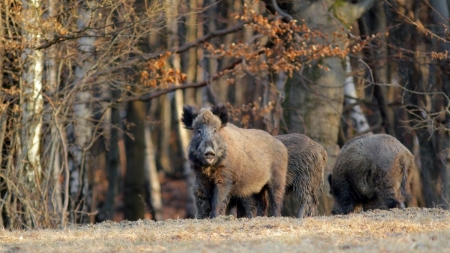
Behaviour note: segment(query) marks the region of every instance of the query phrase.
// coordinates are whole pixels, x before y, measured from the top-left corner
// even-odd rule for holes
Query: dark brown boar
[[[228,122],[228,113],[225,106],[214,106],[210,108],[203,108],[197,112],[192,106],[184,106],[181,121],[187,129],[193,130],[193,135],[189,145],[188,152],[191,167],[197,176],[197,180],[195,190],[198,204],[203,196],[212,196],[210,203],[206,203],[210,208],[210,218],[225,214],[225,209],[231,197],[248,197],[260,192],[267,185],[271,211],[274,216],[280,216],[281,208],[284,197],[288,155],[286,147],[278,140],[266,132],[260,130],[239,128]]]
[[[327,151],[318,143],[306,136],[298,133],[294,133],[292,134],[274,136],[285,145],[288,151],[288,169],[286,181],[286,194],[294,195],[294,197],[299,203],[299,209],[297,212],[297,217],[301,218],[304,216],[312,216],[317,214],[317,208],[324,181],[324,169],[327,162]]]
[[[328,177],[330,185],[330,191],[334,199],[333,214],[347,214],[354,211],[356,205],[362,205],[363,209],[386,209],[399,207],[404,208],[404,202],[410,200],[410,185],[412,176],[412,172],[415,167],[415,162],[414,157],[408,149],[395,138],[389,135],[383,134],[368,134],[354,138],[346,143],[342,148],[337,158],[332,173]]]

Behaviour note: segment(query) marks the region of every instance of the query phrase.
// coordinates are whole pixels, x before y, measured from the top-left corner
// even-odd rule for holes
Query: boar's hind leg
[[[281,175],[281,173],[274,173],[271,180],[269,184],[269,199],[271,210],[273,216],[277,217],[281,216],[281,210],[283,203],[285,191],[285,183],[286,177],[285,175]]]
[[[256,204],[256,211],[257,209],[256,215],[259,216],[266,216],[268,212],[268,197],[269,189],[268,185],[265,185],[261,190],[259,193],[253,195],[253,198]]]

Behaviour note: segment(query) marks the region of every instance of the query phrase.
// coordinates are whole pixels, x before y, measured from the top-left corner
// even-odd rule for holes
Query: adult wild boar
[[[395,138],[389,135],[383,134],[367,134],[355,138],[346,143],[342,148],[337,158],[332,173],[327,177],[330,184],[330,191],[334,199],[333,214],[347,214],[353,211],[356,205],[362,204],[363,209],[386,209],[398,207],[404,208],[404,202],[410,199],[410,185],[412,176],[412,172],[415,167],[414,157],[408,149]]]
[[[286,147],[282,143],[266,132],[260,130],[239,128],[228,122],[228,112],[225,106],[214,106],[210,108],[203,108],[197,111],[192,106],[184,106],[181,120],[186,129],[193,130],[193,135],[188,148],[188,155],[191,167],[197,176],[196,188],[201,190],[204,196],[212,196],[210,203],[211,211],[210,218],[224,214],[228,202],[231,197],[248,197],[260,192],[264,186],[267,186],[271,211],[273,216],[280,216],[281,208],[284,197],[288,155]]]

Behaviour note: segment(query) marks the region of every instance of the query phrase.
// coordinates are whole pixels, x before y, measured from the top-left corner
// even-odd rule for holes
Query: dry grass
[[[135,222],[105,222],[100,224],[56,230],[0,231],[0,251],[5,252],[168,252],[287,252],[428,252],[450,252],[450,212],[438,209],[427,209],[411,208],[406,210],[374,211],[344,216],[307,218],[302,220],[291,218],[270,218],[236,219],[230,216],[209,220],[170,220],[159,222],[147,220]]]

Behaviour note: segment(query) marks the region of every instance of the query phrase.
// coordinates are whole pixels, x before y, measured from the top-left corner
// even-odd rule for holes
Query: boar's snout
[[[214,159],[216,155],[213,149],[211,148],[213,147],[207,147],[204,152],[203,155],[205,159],[208,164],[212,164],[214,161]]]

